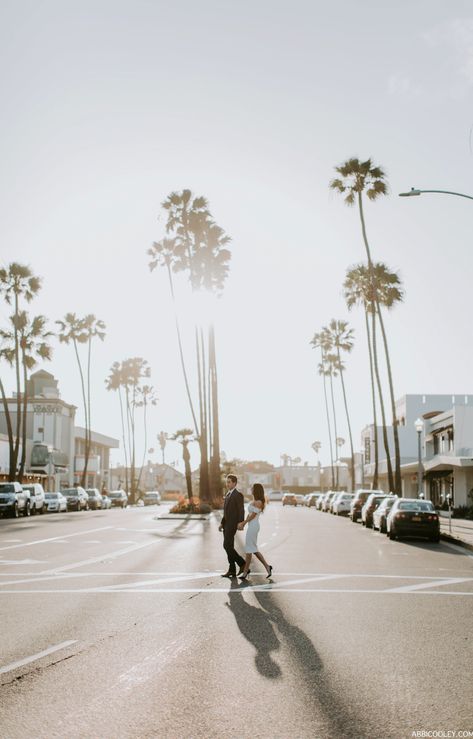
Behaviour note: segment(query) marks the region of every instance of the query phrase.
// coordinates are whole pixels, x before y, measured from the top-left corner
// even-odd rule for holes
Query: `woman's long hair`
[[[264,511],[265,505],[266,504],[263,485],[259,483],[255,483],[252,487],[252,493],[255,500],[261,501],[262,505],[262,511]]]

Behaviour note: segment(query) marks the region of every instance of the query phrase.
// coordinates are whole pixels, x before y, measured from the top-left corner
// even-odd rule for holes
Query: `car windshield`
[[[88,492],[89,497],[95,497],[97,494],[95,490],[86,490],[87,494]]]
[[[0,485],[0,494],[3,493],[11,493],[15,492],[15,488],[13,484],[4,484]]]
[[[34,486],[23,485],[23,490],[34,493],[35,492],[34,487]]]
[[[122,496],[122,492],[111,492],[110,495],[111,498],[121,497]]]
[[[46,493],[45,496],[45,498],[50,499],[56,499],[58,498],[58,494],[54,493]]]
[[[399,509],[405,511],[426,512],[430,512],[435,510],[433,504],[429,501],[412,501],[408,502],[401,502],[399,505]]]
[[[78,495],[78,491],[75,489],[65,489],[67,490],[63,490],[62,493],[65,496],[76,496]]]

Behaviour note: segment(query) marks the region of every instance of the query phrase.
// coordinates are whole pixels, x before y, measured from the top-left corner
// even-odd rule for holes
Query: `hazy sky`
[[[281,452],[315,461],[310,443],[322,440],[322,461],[328,460],[321,379],[316,372],[318,359],[308,343],[314,331],[332,318],[347,318],[341,288],[347,266],[365,258],[357,214],[327,189],[335,166],[350,156],[371,157],[388,172],[391,196],[366,208],[366,219],[374,257],[399,270],[406,288],[406,302],[387,319],[397,397],[407,393],[473,393],[471,254],[473,202],[431,194],[405,201],[396,194],[413,186],[457,190],[473,194],[473,8],[468,0],[327,1],[271,0],[210,1],[107,0],[0,1],[0,156],[0,225],[3,263],[25,261],[44,278],[44,289],[31,308],[55,320],[69,311],[95,314],[107,323],[107,340],[96,349],[93,367],[94,429],[115,436],[120,436],[118,397],[105,391],[104,380],[113,361],[139,355],[149,360],[160,402],[151,415],[150,432],[171,431],[189,424],[165,274],[148,273],[146,248],[164,234],[159,205],[170,191],[187,187],[208,198],[215,220],[233,237],[231,272],[216,314],[223,450],[230,456],[265,459],[278,464]],[[348,362],[347,383],[357,449],[361,427],[370,420],[368,369],[362,317],[356,310],[350,317],[358,343]],[[80,406],[80,387],[71,347],[58,346],[48,369],[58,377],[63,398]],[[183,285],[179,286],[184,316],[193,313]],[[179,457],[177,445],[168,445],[168,461]],[[347,436],[340,405],[340,435]]]

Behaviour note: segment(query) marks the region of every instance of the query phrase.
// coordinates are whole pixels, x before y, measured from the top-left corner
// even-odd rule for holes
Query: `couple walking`
[[[245,581],[250,573],[250,565],[253,553],[264,566],[267,572],[267,580],[272,576],[272,566],[268,564],[263,556],[258,550],[257,539],[260,527],[259,518],[265,507],[264,489],[261,484],[255,483],[252,488],[253,497],[248,507],[248,513],[245,519],[243,494],[237,490],[237,477],[231,473],[226,479],[227,492],[224,499],[223,517],[219,528],[224,534],[223,546],[227,554],[229,566],[228,571],[221,577],[236,577],[236,563],[239,567],[238,577]],[[245,560],[235,549],[234,540],[237,530],[243,531],[247,525],[245,544]]]

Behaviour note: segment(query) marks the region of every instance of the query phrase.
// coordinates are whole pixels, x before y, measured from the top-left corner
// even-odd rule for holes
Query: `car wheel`
[[[15,518],[19,518],[19,512],[18,503],[15,503],[13,513],[13,517]]]
[[[30,510],[31,515],[36,515],[36,506],[34,505]]]
[[[29,501],[28,503],[28,500],[24,509],[24,514],[22,514],[26,517],[29,517],[31,513]]]
[[[395,540],[396,538],[396,534],[393,528],[391,528],[388,533],[390,540]]]
[[[41,506],[39,513],[40,511],[40,515],[43,515],[45,511],[45,506],[43,502],[42,508]]]
[[[367,528],[372,528],[372,524],[368,522],[367,521],[365,525],[366,527]]]
[[[440,542],[440,535],[437,535],[429,537],[429,539],[431,542],[438,543]]]

